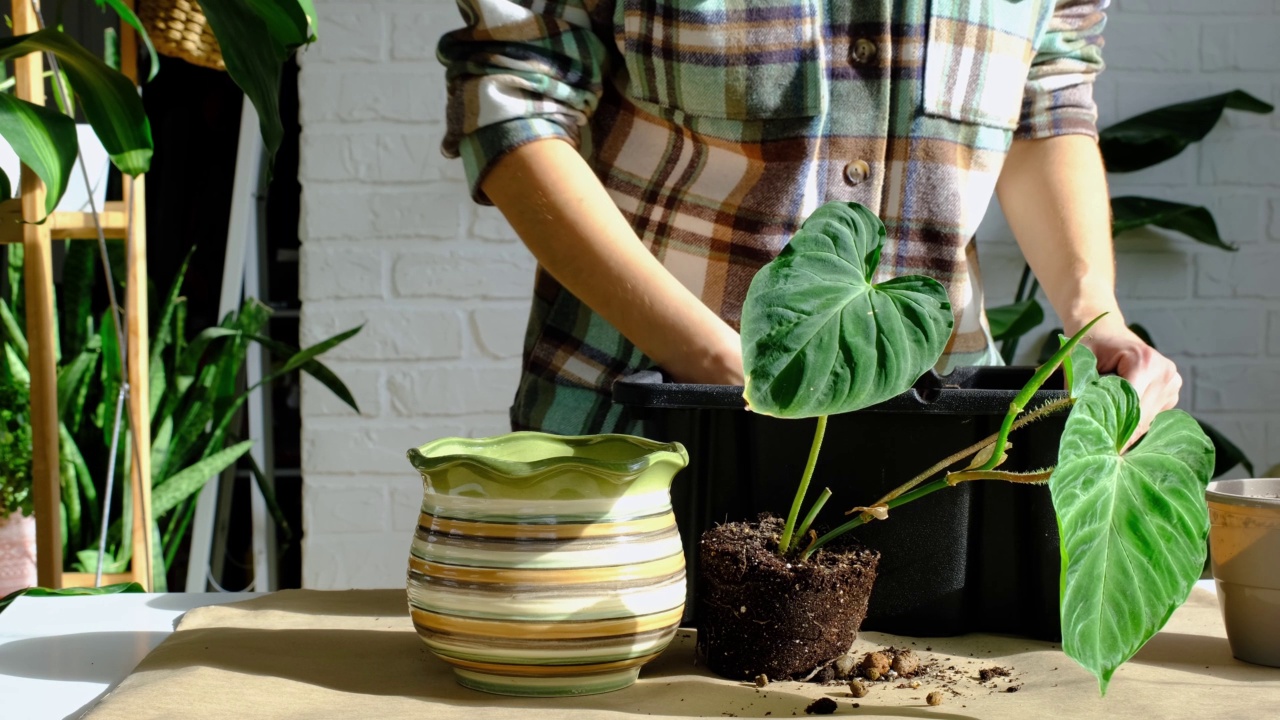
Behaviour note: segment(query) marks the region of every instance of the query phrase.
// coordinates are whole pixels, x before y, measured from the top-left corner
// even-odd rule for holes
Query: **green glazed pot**
[[[564,437],[527,431],[483,439],[442,439],[407,452],[424,479],[424,499],[410,554],[407,586],[410,609],[417,630],[431,651],[452,666],[459,683],[474,689],[507,695],[556,696],[602,693],[626,687],[635,682],[641,665],[656,657],[670,642],[682,616],[685,598],[685,563],[668,492],[673,476],[689,462],[684,447],[623,435]]]

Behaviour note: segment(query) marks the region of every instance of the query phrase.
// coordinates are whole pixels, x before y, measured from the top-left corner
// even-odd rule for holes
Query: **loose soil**
[[[849,650],[866,613],[879,554],[852,541],[822,548],[804,563],[777,555],[777,543],[784,524],[781,518],[763,514],[756,523],[729,523],[705,532],[700,541],[700,570],[702,577],[699,617],[698,649],[712,671],[729,679],[750,680],[763,673],[771,679],[801,679],[834,662]]]

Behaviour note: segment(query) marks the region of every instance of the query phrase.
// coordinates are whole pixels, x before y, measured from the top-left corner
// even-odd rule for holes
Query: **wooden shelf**
[[[97,232],[91,212],[59,211],[54,213],[46,220],[52,240],[79,239],[97,240]],[[22,208],[20,199],[15,198],[0,203],[0,244],[23,242]],[[121,201],[108,201],[100,213],[102,219],[104,236],[109,239],[126,239],[128,216],[125,204]]]

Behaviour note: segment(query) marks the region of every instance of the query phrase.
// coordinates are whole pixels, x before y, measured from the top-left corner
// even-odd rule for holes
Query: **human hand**
[[[1135,389],[1140,399],[1141,415],[1138,429],[1130,440],[1130,446],[1144,435],[1157,414],[1176,406],[1182,384],[1182,379],[1175,364],[1145,342],[1124,324],[1118,315],[1105,317],[1094,326],[1082,341],[1097,356],[1099,373],[1113,372],[1128,381]]]

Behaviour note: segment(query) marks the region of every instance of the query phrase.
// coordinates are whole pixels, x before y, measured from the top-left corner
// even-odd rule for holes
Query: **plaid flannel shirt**
[[[999,362],[984,313],[974,234],[987,208],[1012,139],[1096,133],[1092,81],[1100,69],[1104,0],[659,0],[458,0],[467,27],[444,35],[437,48],[450,80],[445,155],[462,158],[475,200],[488,203],[478,186],[495,159],[519,145],[542,138],[559,138],[578,147],[638,235],[670,272],[734,328],[754,272],[778,253],[804,217],[828,200],[858,201],[879,213],[888,231],[879,275],[927,274],[946,285],[956,317],[955,331],[938,369]],[[513,427],[570,434],[640,430],[626,410],[609,401],[612,381],[654,363],[550,276],[539,270],[524,352],[523,373],[511,413]]]

